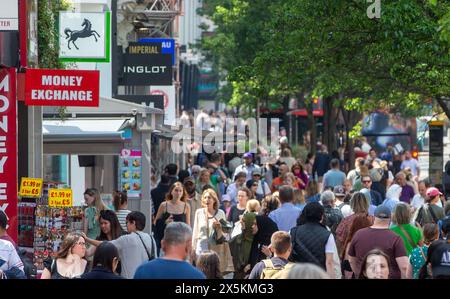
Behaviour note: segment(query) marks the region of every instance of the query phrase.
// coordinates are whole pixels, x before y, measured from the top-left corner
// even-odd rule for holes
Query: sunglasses
[[[361,182],[365,183],[370,183],[372,181],[368,180],[365,180]]]

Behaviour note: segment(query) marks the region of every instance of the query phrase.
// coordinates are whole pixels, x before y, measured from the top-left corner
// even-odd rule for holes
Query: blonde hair
[[[261,207],[261,206],[258,200],[254,199],[252,199],[248,201],[246,207],[246,211],[251,212],[259,213],[258,212],[260,211]]]
[[[109,209],[107,207],[102,200],[100,196],[100,192],[97,189],[93,188],[88,188],[84,193],[84,195],[86,195],[90,196],[94,198],[93,205],[96,209],[96,216],[99,216],[100,212],[100,211]]]
[[[202,207],[207,208],[206,202],[205,199],[205,195],[208,194],[214,199],[213,209],[216,211],[218,211],[219,207],[219,200],[217,194],[214,190],[214,189],[209,188],[205,190],[204,190],[202,194],[201,199]]]
[[[304,195],[302,190],[295,188],[294,189],[294,195],[293,204],[301,204],[305,203],[305,200]]]

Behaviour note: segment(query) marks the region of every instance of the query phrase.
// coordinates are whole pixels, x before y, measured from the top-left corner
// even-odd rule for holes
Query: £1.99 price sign
[[[72,207],[72,190],[70,189],[49,189],[48,197],[48,203],[50,207]]]
[[[38,178],[29,178],[23,177],[21,180],[19,195],[22,197],[37,198],[41,197],[42,186],[43,184],[43,180]]]

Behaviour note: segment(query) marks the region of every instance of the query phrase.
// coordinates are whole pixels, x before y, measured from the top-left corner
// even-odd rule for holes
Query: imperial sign
[[[99,71],[71,70],[30,69],[27,69],[25,79],[25,101],[26,105],[55,106],[68,106],[95,107],[99,107]]]

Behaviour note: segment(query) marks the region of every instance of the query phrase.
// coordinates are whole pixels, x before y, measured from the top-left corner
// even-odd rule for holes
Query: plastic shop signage
[[[21,182],[19,194],[21,197],[36,198],[42,197],[41,196],[42,187],[43,183],[43,180],[38,178],[32,178],[22,177]]]
[[[67,106],[90,107],[99,107],[99,85],[100,75],[99,71],[93,70],[62,70],[40,69],[27,69],[25,77],[25,103],[29,106]]]
[[[51,207],[72,207],[73,203],[72,194],[72,190],[70,189],[49,189],[48,196],[48,205]]]
[[[18,226],[17,211],[18,202],[17,195],[17,123],[16,100],[16,74],[14,68],[0,68],[0,208],[6,215],[8,219],[8,223],[7,232],[14,241],[17,241],[17,230]]]
[[[0,3],[0,31],[18,31],[19,29],[19,11],[18,0],[1,0]]]

